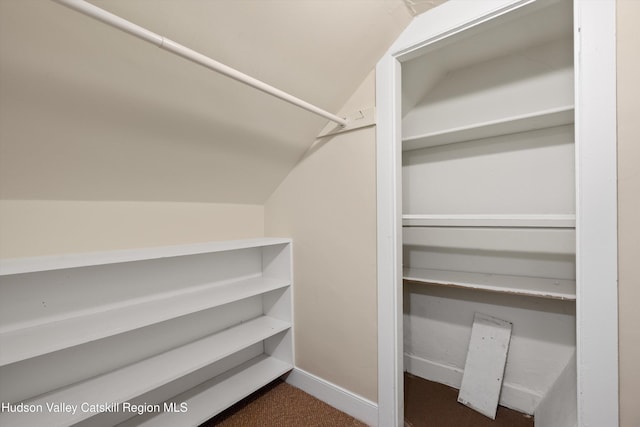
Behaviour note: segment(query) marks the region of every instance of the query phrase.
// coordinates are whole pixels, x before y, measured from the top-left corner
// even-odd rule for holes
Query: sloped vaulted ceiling
[[[313,142],[327,121],[171,54],[48,0],[0,0],[0,199],[181,201],[231,203],[263,203]],[[403,0],[93,0],[96,5],[332,112],[337,111],[412,17]]]

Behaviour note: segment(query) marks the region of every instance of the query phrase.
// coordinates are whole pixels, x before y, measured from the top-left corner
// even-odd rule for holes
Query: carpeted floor
[[[202,427],[366,427],[365,424],[334,408],[306,393],[278,379],[200,426]],[[405,427],[533,427],[534,423],[533,417],[502,407],[498,408],[496,420],[492,420],[457,402],[458,390],[438,383],[432,382],[410,374],[405,374]]]
[[[366,425],[304,392],[278,379],[274,382],[233,406],[200,426],[201,427],[336,427],[366,427]]]
[[[534,418],[516,411],[499,406],[495,421],[490,419],[467,407],[457,402],[458,390],[445,385],[429,381],[405,372],[404,380],[405,398],[405,426],[410,427],[534,427]]]

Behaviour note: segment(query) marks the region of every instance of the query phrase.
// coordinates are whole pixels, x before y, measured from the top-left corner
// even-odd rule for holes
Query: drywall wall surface
[[[270,197],[265,205],[265,235],[270,236],[289,236],[293,238],[295,344],[296,366],[372,401],[377,401],[377,323],[375,169],[375,129],[370,127],[319,140]],[[375,73],[371,72],[341,111],[345,113],[374,105]]]
[[[621,427],[634,427],[640,425],[640,407],[638,403],[638,390],[640,386],[640,333],[638,327],[640,315],[637,309],[637,303],[640,299],[640,272],[636,266],[640,255],[640,228],[637,222],[640,217],[640,143],[640,124],[637,119],[640,114],[640,105],[637,100],[640,95],[640,85],[637,77],[640,73],[640,31],[637,24],[640,20],[640,2],[633,0],[617,0],[617,27],[618,35],[617,56],[618,90],[618,160],[619,290],[620,422]]]
[[[263,207],[258,205],[240,205],[192,203],[146,202],[97,202],[2,200],[0,204],[0,257],[5,258],[52,255],[192,243],[209,241],[263,237]]]

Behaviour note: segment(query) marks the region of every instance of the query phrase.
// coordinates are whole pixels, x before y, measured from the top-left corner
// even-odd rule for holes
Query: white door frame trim
[[[574,0],[576,131],[577,334],[578,426],[618,426],[618,316],[617,283],[617,186],[616,117],[615,0]],[[484,0],[480,2],[451,0],[415,18],[379,62],[376,69],[377,125],[378,309],[378,426],[403,426],[402,264],[401,219],[401,63],[416,56],[418,50],[432,43],[522,7],[534,6],[548,0]]]

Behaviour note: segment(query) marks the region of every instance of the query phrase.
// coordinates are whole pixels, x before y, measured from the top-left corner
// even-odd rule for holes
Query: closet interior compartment
[[[110,426],[122,423],[126,425],[197,425],[293,368],[291,297],[291,243],[289,239],[259,239],[65,256],[4,260],[0,266],[0,381],[12,387],[0,387],[1,400],[14,406],[36,408],[30,413],[3,411],[0,421],[3,426],[34,425],[73,425]],[[60,412],[48,405],[60,402],[78,407]]]
[[[509,321],[514,325],[499,404],[536,416],[536,425],[545,426],[550,414],[571,425],[576,419],[575,353],[576,349],[575,184],[572,6],[570,1],[546,1],[516,10],[430,44],[420,55],[402,64],[402,143],[404,323],[404,367],[411,374],[460,388],[474,314],[478,312]],[[549,401],[563,403],[551,409]]]

